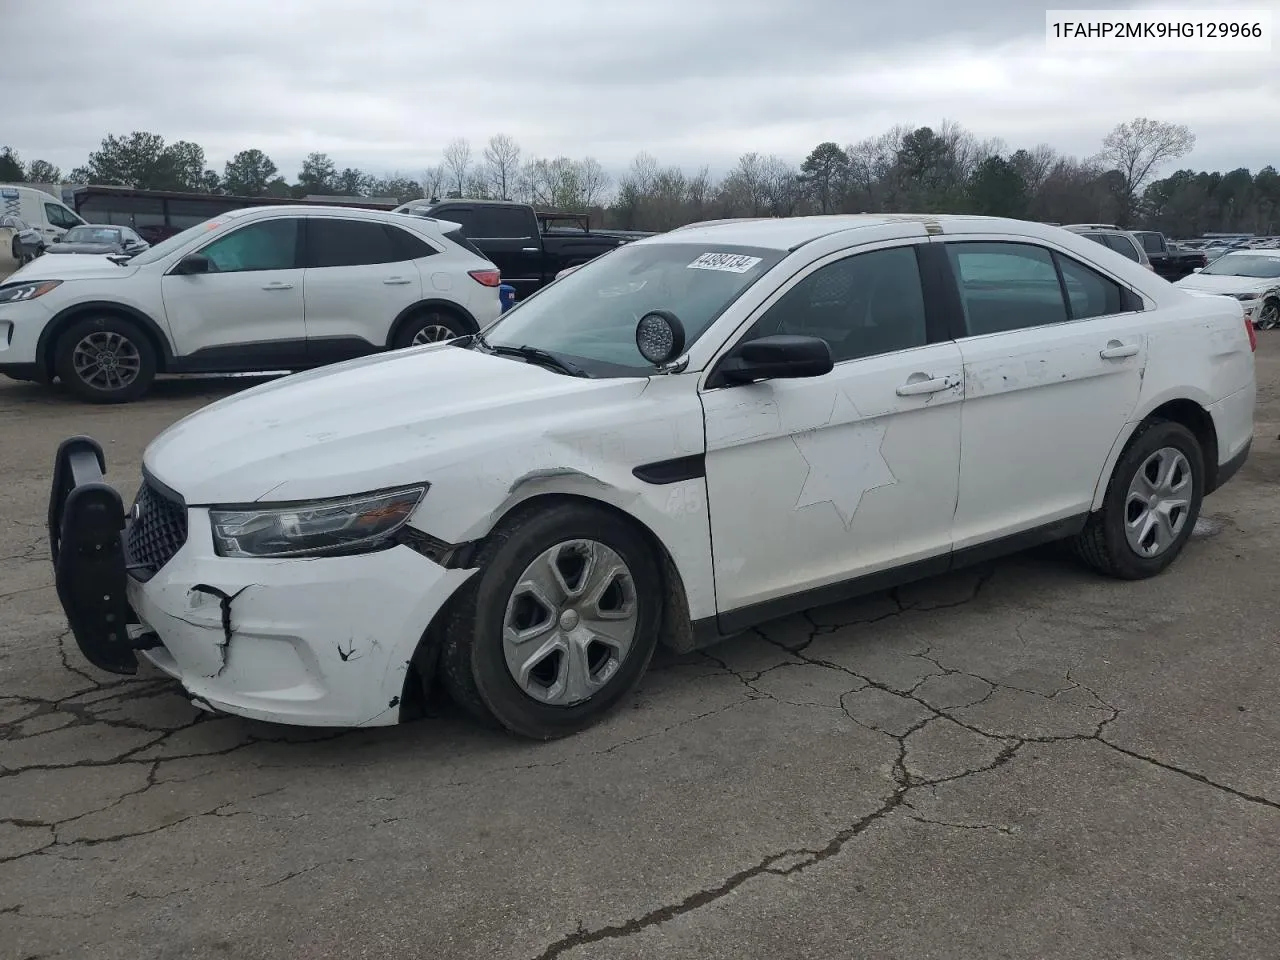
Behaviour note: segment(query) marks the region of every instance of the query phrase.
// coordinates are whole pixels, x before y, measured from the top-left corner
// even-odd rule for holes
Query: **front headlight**
[[[290,557],[365,552],[390,545],[389,538],[404,525],[427,491],[428,483],[415,486],[334,499],[237,508],[213,507],[210,512],[216,554],[226,557]]]
[[[1241,301],[1248,301],[1257,299],[1261,294],[1249,292],[1250,293],[1241,293],[1233,294],[1232,296]]]
[[[0,287],[0,303],[4,303],[33,300],[51,291],[61,284],[62,280],[49,280],[45,281],[34,281],[26,283],[18,283],[10,286]]]

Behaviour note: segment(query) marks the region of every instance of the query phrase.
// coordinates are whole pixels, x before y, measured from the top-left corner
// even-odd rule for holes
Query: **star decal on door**
[[[851,399],[841,390],[835,399],[828,425],[793,436],[793,443],[809,467],[794,509],[830,502],[848,530],[865,493],[897,482],[881,450],[887,427],[882,419],[864,421]]]

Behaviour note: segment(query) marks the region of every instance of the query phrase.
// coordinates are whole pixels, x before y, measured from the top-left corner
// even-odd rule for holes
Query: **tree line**
[[[615,178],[594,158],[528,157],[512,137],[498,133],[477,150],[464,138],[448,143],[438,162],[420,171],[380,174],[338,165],[326,153],[309,153],[291,181],[261,149],[242,150],[216,171],[198,144],[144,132],[108,136],[67,179],[72,182],[258,197],[354,196],[404,201],[427,197],[459,197],[520,200],[542,208],[591,212],[597,221],[620,229],[665,230],[694,221],[727,217],[876,212],[974,213],[1062,223],[1103,222],[1156,229],[1181,238],[1212,232],[1280,233],[1280,175],[1271,164],[1254,173],[1244,167],[1222,173],[1181,169],[1160,178],[1157,174],[1189,153],[1197,141],[1188,127],[1140,117],[1114,127],[1091,157],[1065,156],[1049,144],[1012,148],[1000,139],[981,139],[956,122],[917,127],[902,125],[852,144],[819,143],[798,166],[774,154],[746,152],[729,172],[715,177],[707,166],[693,171],[663,164],[643,151]],[[25,164],[12,149],[0,147],[0,182],[61,183],[62,171],[42,159]]]

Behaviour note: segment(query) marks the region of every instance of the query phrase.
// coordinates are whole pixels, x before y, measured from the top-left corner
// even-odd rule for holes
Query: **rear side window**
[[[376,221],[311,218],[307,220],[308,250],[308,266],[318,268],[379,264],[397,262],[407,259],[404,250],[384,224]]]
[[[487,239],[529,239],[533,234],[534,220],[527,210],[511,207],[476,207],[470,211],[464,229],[468,237]]]
[[[384,226],[399,249],[401,254],[400,259],[409,260],[415,260],[431,256],[439,252],[421,238],[409,231],[389,225]]]
[[[1069,317],[1052,254],[1046,249],[1029,244],[994,242],[959,242],[946,245],[953,272],[960,290],[967,330],[970,335],[990,334],[1065,322]]]
[[[1140,240],[1145,250],[1149,254],[1153,254],[1160,255],[1164,253],[1160,235],[1156,233],[1148,232],[1135,234]]]
[[[481,259],[488,259],[485,254],[466,238],[461,230],[455,230],[444,234],[444,237],[451,242],[460,246]]]
[[[1138,250],[1130,239],[1120,234],[1105,234],[1106,245],[1130,259],[1136,262],[1141,262],[1141,255]]]
[[[1085,319],[1116,314],[1132,309],[1131,302],[1120,285],[1078,262],[1055,253],[1066,291],[1072,319]]]

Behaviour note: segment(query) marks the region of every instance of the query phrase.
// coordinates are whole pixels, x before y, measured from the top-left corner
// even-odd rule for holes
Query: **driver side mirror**
[[[187,275],[204,274],[210,271],[211,261],[202,254],[188,254],[179,261],[173,271],[175,275]]]
[[[742,342],[727,355],[720,365],[719,377],[729,384],[743,384],[768,379],[808,378],[822,376],[832,371],[834,364],[832,351],[827,341],[816,337],[792,335],[772,335]]]

